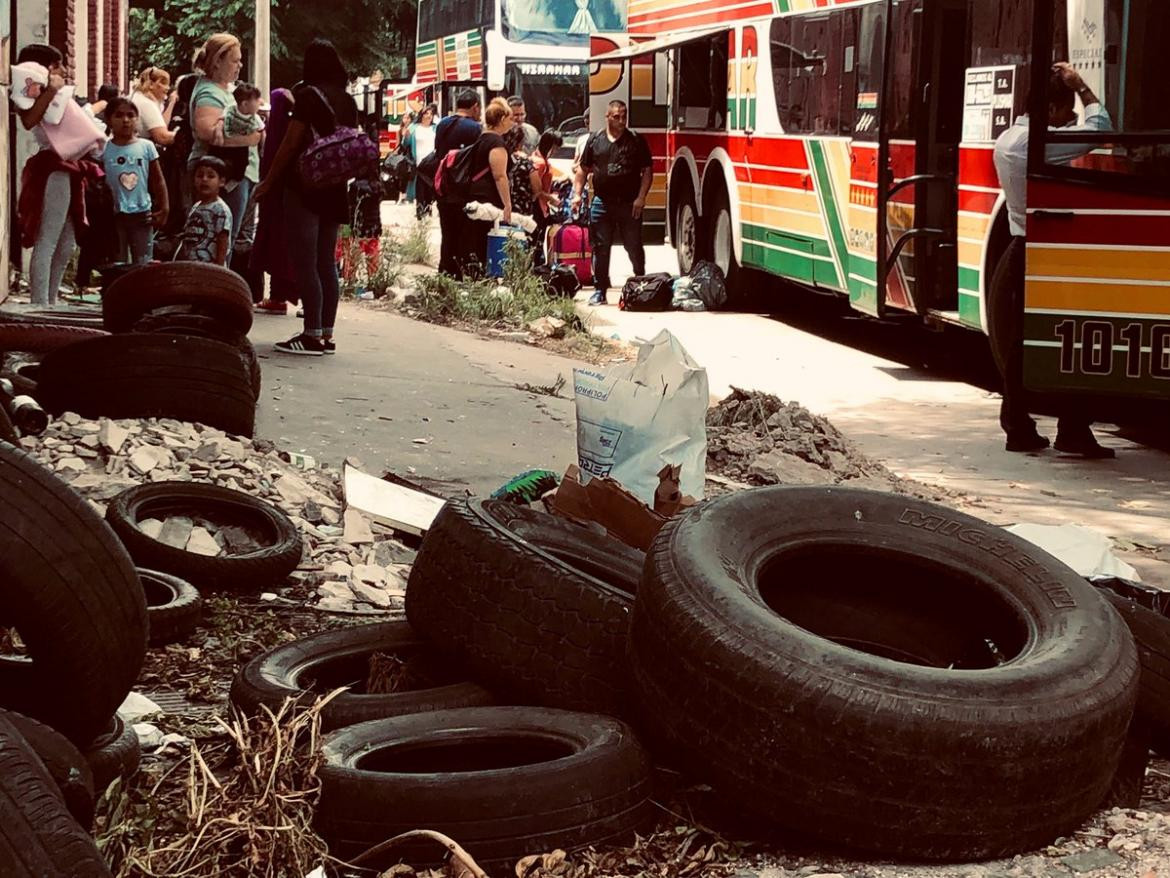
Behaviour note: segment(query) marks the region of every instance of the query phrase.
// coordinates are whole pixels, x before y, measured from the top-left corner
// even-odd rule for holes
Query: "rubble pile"
[[[772,395],[733,388],[732,393],[708,410],[706,421],[708,441],[707,471],[751,485],[760,486],[781,484],[806,485],[847,483],[851,486],[913,494],[906,482],[858,451],[826,418],[813,414],[796,402],[786,403]]]
[[[38,437],[22,437],[21,445],[83,496],[101,516],[107,502],[122,491],[144,482],[199,481],[241,491],[277,506],[290,517],[304,537],[305,553],[294,577],[316,589],[318,609],[341,613],[380,614],[401,609],[413,550],[392,538],[393,530],[368,520],[359,510],[345,508],[338,474],[325,469],[302,470],[283,460],[272,441],[239,439],[213,428],[166,419],[120,420],[87,420],[68,412]],[[167,517],[142,520],[140,529],[170,545],[209,556],[230,555],[256,550],[256,538],[244,528],[206,520],[177,511]]]

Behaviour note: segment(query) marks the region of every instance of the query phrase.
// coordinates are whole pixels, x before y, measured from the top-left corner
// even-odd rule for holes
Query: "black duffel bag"
[[[631,277],[623,286],[619,300],[619,309],[631,311],[664,311],[671,308],[673,276],[668,273],[656,273]]]

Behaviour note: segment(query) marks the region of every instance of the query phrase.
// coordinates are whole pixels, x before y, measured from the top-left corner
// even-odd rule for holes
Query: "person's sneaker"
[[[1090,459],[1112,459],[1116,457],[1116,453],[1114,449],[1099,444],[1091,434],[1086,437],[1080,436],[1070,439],[1057,436],[1054,445],[1055,450],[1061,453],[1075,455]]]
[[[322,339],[323,350],[324,354],[329,355],[336,354],[336,344],[331,340]]]
[[[1008,436],[1005,447],[1007,451],[1021,453],[1041,451],[1049,447],[1050,440],[1036,432],[1017,436]]]
[[[283,302],[276,302],[272,300],[265,300],[255,306],[255,312],[260,313],[281,316],[287,315],[287,303]]]
[[[588,301],[588,304],[592,306],[599,306],[607,304],[606,292],[599,291],[594,293]]]
[[[298,334],[287,341],[274,343],[274,349],[279,352],[296,355],[309,356],[322,356],[325,352],[324,344],[320,338],[313,337],[302,334]]]

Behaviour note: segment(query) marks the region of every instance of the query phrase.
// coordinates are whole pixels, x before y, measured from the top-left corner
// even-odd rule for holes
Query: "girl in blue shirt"
[[[118,237],[118,259],[137,265],[144,264],[152,259],[154,231],[165,224],[169,212],[168,195],[154,142],[138,138],[138,109],[128,97],[116,97],[106,106],[105,117],[111,132],[111,139],[102,157],[107,183],[113,193],[116,229]]]

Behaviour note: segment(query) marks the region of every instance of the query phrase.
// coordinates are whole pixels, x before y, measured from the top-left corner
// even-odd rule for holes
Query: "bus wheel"
[[[740,267],[734,250],[733,224],[728,196],[720,188],[712,201],[711,245],[712,259],[724,274],[730,302],[737,301],[740,297]]]
[[[680,275],[689,275],[699,258],[699,220],[693,199],[687,195],[679,208],[674,225],[673,236],[678,262]]]

